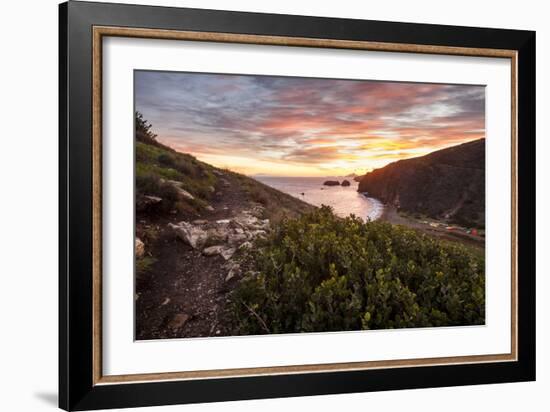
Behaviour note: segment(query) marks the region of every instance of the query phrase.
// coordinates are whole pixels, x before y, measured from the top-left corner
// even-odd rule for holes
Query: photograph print
[[[134,74],[135,178],[135,339],[141,340],[321,332],[336,332],[435,327],[464,327],[485,324],[485,87],[481,85],[441,84],[385,81],[135,70]]]

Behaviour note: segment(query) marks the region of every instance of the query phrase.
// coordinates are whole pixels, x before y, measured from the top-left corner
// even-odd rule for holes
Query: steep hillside
[[[136,209],[138,217],[168,217],[172,220],[218,217],[220,210],[228,211],[231,207],[246,208],[253,204],[259,204],[265,209],[262,217],[277,221],[283,216],[295,217],[306,211],[311,210],[311,206],[300,200],[272,188],[256,180],[241,174],[218,168],[200,161],[191,155],[178,152],[155,140],[156,136],[149,132],[148,125],[144,127],[137,127],[135,152],[136,162]],[[228,205],[234,199],[237,204]]]
[[[422,214],[433,218],[444,219],[467,226],[484,227],[485,223],[485,138],[433,152],[425,156],[395,162],[367,174],[361,178],[358,191],[365,192],[400,210],[416,214]]]
[[[148,124],[138,114],[136,118],[136,236],[135,245],[136,267],[136,339],[209,336],[225,334],[229,324],[226,306],[228,295],[238,282],[247,266],[238,262],[246,249],[251,248],[286,216],[292,218],[314,209],[314,207],[241,174],[220,169],[200,161],[191,155],[177,152],[157,141]]]

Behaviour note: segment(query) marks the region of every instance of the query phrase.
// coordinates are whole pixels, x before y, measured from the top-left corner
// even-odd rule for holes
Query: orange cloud
[[[249,173],[320,175],[380,167],[394,160],[421,155],[441,148],[485,137],[485,88],[477,86],[350,80],[316,79],[288,77],[148,72],[137,71],[136,76],[136,107],[151,123],[160,140],[179,151],[190,153],[207,162]]]

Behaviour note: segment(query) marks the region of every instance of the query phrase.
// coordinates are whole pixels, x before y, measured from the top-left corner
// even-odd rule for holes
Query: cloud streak
[[[283,77],[137,71],[135,75],[135,106],[152,124],[161,141],[181,151],[191,153],[201,159],[246,173],[297,174],[320,175],[360,172],[381,166],[398,159],[420,155],[441,148],[483,137],[485,133],[485,88],[481,86],[299,78]]]

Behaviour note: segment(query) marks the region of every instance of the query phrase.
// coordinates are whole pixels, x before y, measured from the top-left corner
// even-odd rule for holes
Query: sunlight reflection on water
[[[372,220],[379,218],[383,210],[383,206],[381,202],[375,199],[366,197],[362,194],[357,192],[358,183],[351,178],[346,178],[352,185],[346,187],[342,186],[324,186],[323,183],[327,180],[338,180],[342,182],[344,178],[324,177],[284,177],[262,176],[253,176],[253,178],[280,191],[284,192],[313,205],[318,206],[324,204],[332,207],[337,215],[344,217],[353,214],[365,220],[369,218]]]

